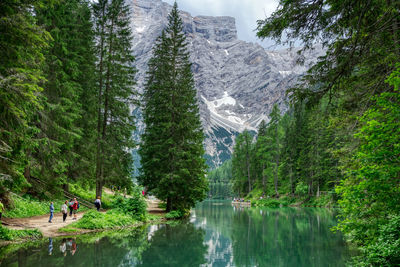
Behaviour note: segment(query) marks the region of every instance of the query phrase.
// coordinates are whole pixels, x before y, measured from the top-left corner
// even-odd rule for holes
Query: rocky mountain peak
[[[296,64],[298,57],[297,53],[298,49],[283,49],[279,51],[267,51],[259,45],[238,40],[236,27],[234,18],[225,16],[218,17],[202,16],[192,17],[189,12],[180,11],[184,24],[184,30],[187,36],[198,97],[201,117],[206,136],[205,145],[208,163],[212,167],[217,166],[230,157],[233,147],[235,136],[244,129],[255,130],[262,120],[268,121],[268,115],[273,105],[277,103],[283,111],[287,109],[285,92],[287,88],[291,87],[317,57],[322,54],[322,50],[318,49],[308,55],[305,63],[302,67]],[[172,6],[159,0],[131,0],[131,6],[132,10],[133,48],[136,58],[139,91],[143,89],[145,73],[147,69],[147,63],[151,56],[152,45],[167,23],[167,18]]]

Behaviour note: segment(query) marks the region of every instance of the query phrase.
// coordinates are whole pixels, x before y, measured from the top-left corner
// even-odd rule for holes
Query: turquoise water
[[[330,228],[335,225],[335,212],[327,209],[307,208],[282,208],[278,209],[233,207],[229,202],[220,202],[206,201],[198,205],[193,211],[190,218],[184,222],[173,222],[169,224],[145,226],[132,230],[105,232],[68,238],[47,239],[34,243],[0,248],[0,266],[114,266],[344,266],[351,254],[339,233],[332,233]]]

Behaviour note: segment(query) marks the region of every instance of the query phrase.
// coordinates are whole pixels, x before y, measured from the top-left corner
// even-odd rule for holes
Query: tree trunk
[[[291,196],[294,197],[294,191],[295,193],[293,182],[293,175],[292,166],[290,163],[290,173],[289,171],[290,180]]]
[[[265,169],[265,163],[263,163],[262,174],[262,179],[263,193],[264,196],[265,192],[265,177],[266,179],[264,171]]]
[[[276,126],[276,132],[275,130],[277,146],[276,150],[275,161],[276,162],[275,171],[274,184],[276,197],[279,198],[278,185],[278,178],[279,160],[279,144],[278,127],[278,123]]]
[[[102,97],[103,79],[102,73],[103,73],[104,46],[104,20],[101,26],[100,43],[100,47],[99,70],[99,82],[98,99],[97,134],[96,162],[96,195],[101,197],[102,187],[102,170],[101,172],[102,164],[102,155],[101,128],[102,123],[101,118]],[[102,18],[106,17],[105,16],[105,3],[102,10]]]
[[[169,197],[167,199],[166,211],[169,212],[172,210],[172,199],[173,198]]]

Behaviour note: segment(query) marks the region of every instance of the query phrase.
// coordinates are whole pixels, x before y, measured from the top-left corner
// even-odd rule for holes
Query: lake
[[[336,223],[335,210],[314,208],[258,208],[236,207],[225,201],[206,201],[197,205],[188,220],[183,222],[172,222],[167,224],[144,226],[131,230],[111,231],[66,238],[48,238],[38,242],[15,245],[0,248],[0,266],[115,266],[252,266],[344,266],[353,253],[349,250],[340,233],[334,233],[330,230]]]

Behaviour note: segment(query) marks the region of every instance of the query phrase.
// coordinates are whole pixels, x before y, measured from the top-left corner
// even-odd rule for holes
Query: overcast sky
[[[279,0],[177,0],[179,10],[190,12],[192,16],[204,15],[211,16],[231,16],[235,18],[239,39],[251,42],[256,42],[265,47],[269,47],[274,45],[274,42],[270,40],[266,40],[262,41],[256,37],[256,33],[255,30],[257,25],[256,22],[259,19],[264,19],[273,12],[277,8]],[[162,0],[173,5],[174,0]]]

